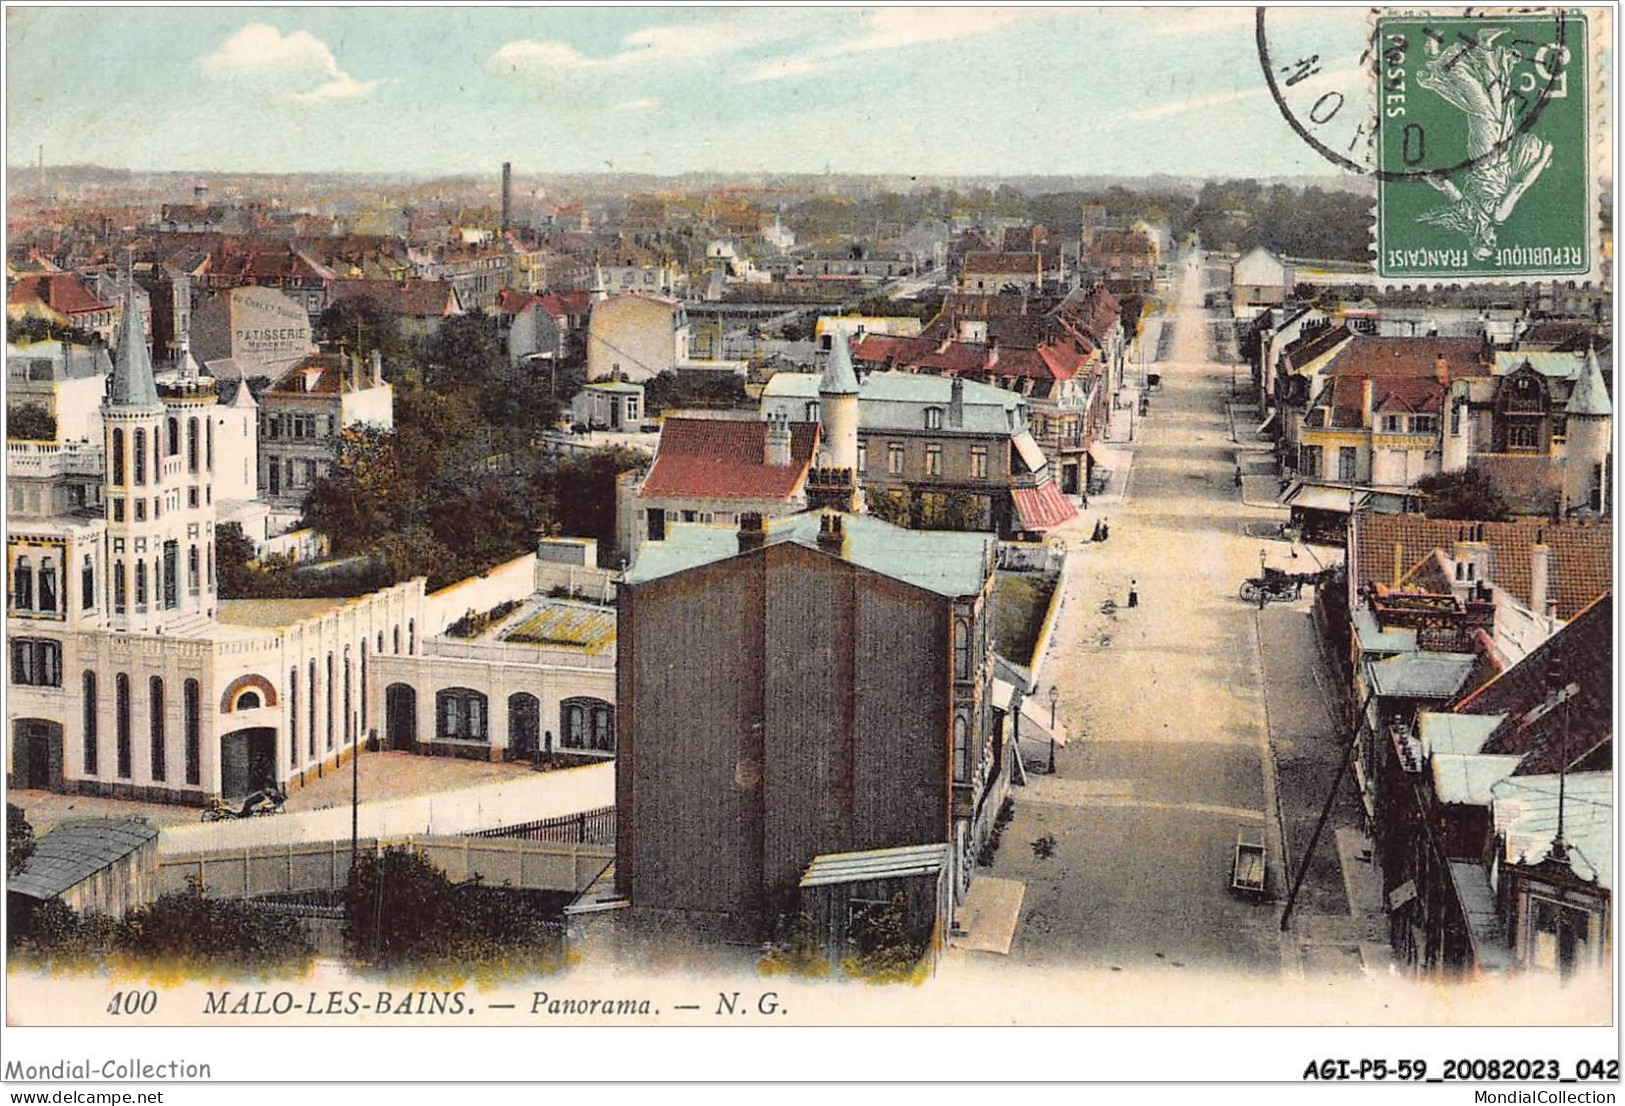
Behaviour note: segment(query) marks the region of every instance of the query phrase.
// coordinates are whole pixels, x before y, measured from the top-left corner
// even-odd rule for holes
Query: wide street
[[[1340,753],[1308,611],[1312,597],[1259,610],[1237,597],[1241,580],[1258,573],[1261,548],[1272,565],[1304,572],[1337,558],[1334,551],[1318,547],[1293,560],[1287,543],[1259,538],[1281,522],[1281,511],[1244,505],[1234,478],[1237,452],[1227,408],[1232,365],[1213,361],[1212,323],[1230,321],[1202,307],[1203,273],[1195,263],[1182,264],[1163,326],[1172,328],[1149,416],[1137,421],[1135,458],[1124,502],[1097,505],[1070,540],[1073,547],[1064,606],[1041,676],[1043,696],[1055,684],[1070,743],[1058,752],[1055,775],[1036,774],[1015,795],[1015,813],[991,873],[1026,882],[1026,893],[1011,953],[1016,960],[1128,971],[1225,971],[1265,977],[1300,970],[1356,971],[1369,926],[1351,915],[1333,829],[1358,824],[1346,783],[1300,897],[1290,939],[1284,940],[1278,923],[1289,884],[1283,857],[1283,824],[1293,865],[1303,854]],[[1250,901],[1230,893],[1231,861],[1238,830],[1263,830],[1269,853],[1269,901]],[[1098,516],[1110,520],[1109,541],[1078,545]],[[1053,856],[1039,857],[1031,844],[1046,834],[1055,838]],[[1138,591],[1139,607],[1126,607],[1131,581]]]

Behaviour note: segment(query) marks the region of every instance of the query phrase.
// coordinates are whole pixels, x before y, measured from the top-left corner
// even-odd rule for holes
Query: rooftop
[[[640,493],[642,497],[784,499],[798,492],[813,458],[818,438],[818,424],[807,422],[790,423],[790,464],[781,466],[766,463],[766,444],[770,425],[764,421],[668,417],[663,423],[654,463]]]
[[[114,863],[156,840],[159,835],[157,828],[135,821],[87,820],[63,824],[40,837],[22,872],[7,881],[8,890],[41,900],[55,898]]]
[[[926,845],[910,846],[817,856],[809,865],[799,884],[800,888],[881,879],[894,879],[938,874],[947,862],[950,847],[946,842]]]
[[[979,594],[986,580],[988,536],[980,533],[907,530],[864,515],[842,515],[845,539],[842,557],[849,563],[943,596],[956,597]],[[681,524],[668,528],[666,540],[646,543],[623,581],[630,585],[643,584],[695,568],[740,556],[737,530],[731,527]],[[767,545],[791,542],[816,550],[822,512],[810,512],[764,522]]]
[[[281,628],[294,625],[343,605],[350,600],[335,598],[281,598],[273,599],[224,600],[219,603],[217,617],[218,622],[229,625],[258,628]]]

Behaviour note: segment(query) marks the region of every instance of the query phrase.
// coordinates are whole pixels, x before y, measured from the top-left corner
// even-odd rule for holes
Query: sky
[[[7,164],[33,164],[43,144],[45,164],[93,163],[116,168],[253,172],[487,173],[507,159],[517,172],[823,172],[902,174],[1267,176],[1340,172],[1293,134],[1264,86],[1250,8],[1048,8],[626,7],[288,8],[224,7],[6,8]],[[1365,40],[1364,10],[1287,9],[1271,26],[1280,57],[1323,54],[1323,71],[1295,91],[1365,84],[1356,62]]]

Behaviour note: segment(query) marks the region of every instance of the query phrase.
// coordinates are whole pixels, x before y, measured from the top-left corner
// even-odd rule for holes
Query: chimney
[[[1374,381],[1371,377],[1367,377],[1362,380],[1362,399],[1361,422],[1362,427],[1369,428],[1374,424],[1373,412],[1374,400]]]
[[[787,416],[769,416],[765,437],[765,462],[767,466],[779,468],[788,467],[791,463],[791,435]]]
[[[1550,590],[1550,549],[1544,542],[1544,531],[1537,533],[1535,542],[1531,548],[1530,581],[1530,609],[1537,614],[1552,617],[1555,613],[1556,604]]]
[[[837,557],[844,556],[845,539],[843,517],[835,513],[826,513],[820,516],[820,531],[818,537],[818,549]]]
[[[963,427],[964,401],[964,380],[958,375],[951,378],[950,402],[948,414],[948,424],[950,428],[958,429]]]
[[[375,348],[371,354],[371,383],[373,387],[379,387],[383,384],[382,371],[381,351]]]
[[[1449,364],[1445,356],[1442,353],[1437,356],[1435,363],[1435,374],[1438,381],[1441,386],[1448,388],[1450,383]]]
[[[740,523],[737,535],[738,541],[738,551],[742,554],[762,548],[765,543],[766,534],[762,514],[748,511],[740,516]]]
[[[511,162],[502,162],[500,230],[504,236],[509,231],[511,210]]]
[[[989,371],[998,363],[999,357],[999,343],[997,338],[990,335],[987,341],[988,349],[988,355],[985,366]]]
[[[1396,541],[1393,552],[1392,585],[1395,589],[1399,587],[1404,574],[1403,561],[1404,547],[1402,542]]]

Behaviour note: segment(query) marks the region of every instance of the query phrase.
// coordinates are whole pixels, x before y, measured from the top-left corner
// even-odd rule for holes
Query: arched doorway
[[[510,696],[508,702],[508,744],[512,755],[522,758],[529,758],[539,751],[540,706],[537,697],[528,693],[517,693]]]
[[[221,794],[228,799],[240,799],[256,791],[273,786],[277,783],[276,756],[276,731],[270,727],[252,727],[229,732],[221,736]]]
[[[416,751],[416,693],[412,686],[402,683],[390,684],[386,690],[386,738],[389,748],[406,751]]]
[[[19,719],[14,722],[12,765],[14,786],[39,790],[62,790],[64,782],[63,749],[63,731],[60,723],[42,719]]]

